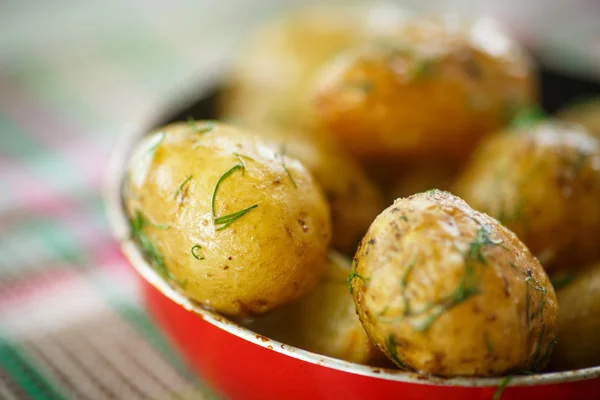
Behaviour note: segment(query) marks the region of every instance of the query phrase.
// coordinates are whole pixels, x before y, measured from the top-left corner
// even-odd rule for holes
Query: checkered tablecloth
[[[185,367],[142,308],[133,275],[108,232],[100,194],[110,148],[129,122],[138,121],[184,88],[219,69],[258,17],[291,3],[274,0],[184,0],[164,2],[137,0],[72,1],[0,1],[0,399],[200,399],[212,397],[200,380]]]
[[[202,383],[184,366],[141,306],[133,274],[110,236],[100,195],[109,153],[118,135],[133,121],[139,120],[179,91],[219,67],[241,33],[253,20],[244,16],[252,2],[243,2],[241,10],[219,1],[145,2],[59,0],[51,2],[0,2],[0,399],[204,399],[212,396]],[[268,1],[261,10],[268,11]]]

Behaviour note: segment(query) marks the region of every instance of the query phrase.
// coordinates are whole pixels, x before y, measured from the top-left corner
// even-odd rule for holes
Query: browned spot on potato
[[[228,270],[229,268],[228,264],[227,266],[226,264],[223,268],[223,270]]]
[[[232,256],[230,256],[229,255],[228,260],[232,260]]]
[[[294,235],[293,236],[293,231],[287,226],[285,227],[286,233],[289,235],[287,236],[293,237]]]
[[[305,212],[301,212],[298,217],[298,223],[301,227],[302,231],[306,233],[309,229],[306,223],[306,218],[307,216]]]

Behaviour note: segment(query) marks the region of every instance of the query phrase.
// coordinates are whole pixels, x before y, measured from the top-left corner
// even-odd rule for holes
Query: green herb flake
[[[390,334],[387,339],[386,341],[386,345],[387,353],[388,351],[390,357],[399,367],[403,369],[407,369],[406,365],[402,362],[398,356],[397,352],[396,343],[392,334]]]
[[[352,282],[355,278],[362,280],[364,285],[368,285],[367,284],[370,279],[371,278],[366,278],[360,275],[356,272],[357,264],[356,260],[354,259],[352,263],[352,268],[350,274],[348,275],[347,282],[349,290],[349,291],[352,295],[353,291]]]
[[[400,283],[401,293],[404,310],[403,314],[405,316],[409,315],[410,311],[410,305],[408,297],[405,292],[408,278],[413,269],[416,264],[416,256],[411,263],[407,266],[402,276]]]
[[[284,170],[295,188],[297,188],[297,185],[291,173],[287,167],[285,163],[285,146],[282,146],[281,152],[275,153],[276,158],[278,158]]]
[[[506,113],[509,113],[509,127],[512,129],[525,129],[530,128],[546,118],[547,118],[547,115],[539,105],[533,105],[528,107],[514,108]]]
[[[402,215],[401,217],[400,215],[400,219],[406,222],[408,222],[408,217],[406,215]]]
[[[252,210],[258,207],[258,204],[255,204],[242,210],[224,216],[218,217],[216,215],[215,208],[215,204],[218,190],[223,181],[237,170],[241,169],[244,174],[245,168],[243,163],[235,165],[227,171],[220,177],[215,186],[212,196],[211,202],[211,206],[213,221],[217,231],[224,230],[240,218]]]
[[[158,141],[150,148],[148,150],[149,153],[154,153],[166,138],[166,133],[164,132],[160,132]]]
[[[189,116],[187,120],[187,123],[189,127],[195,131],[195,133],[202,134],[210,132],[214,129],[214,123],[209,121],[203,123],[202,125],[198,126],[198,123],[193,117]]]
[[[493,398],[493,400],[500,400],[504,391],[506,387],[508,387],[510,383],[513,378],[513,376],[509,375],[505,377],[504,377],[500,383],[500,384],[494,393]]]
[[[177,279],[168,269],[165,263],[162,255],[154,243],[149,238],[144,231],[146,227],[153,227],[159,229],[165,229],[165,225],[158,225],[147,222],[143,214],[140,210],[137,210],[134,218],[130,220],[130,231],[131,238],[137,241],[141,248],[142,253],[143,253],[157,273],[165,279],[169,279],[177,283]]]
[[[543,324],[540,333],[538,340],[532,368],[531,367],[532,372],[537,372],[538,362],[541,354],[541,350],[542,342],[544,337],[546,326],[546,324]]]
[[[198,260],[203,260],[206,259],[202,256],[198,254],[198,251],[202,249],[202,246],[200,245],[194,245],[191,249],[191,253],[194,258]]]
[[[174,200],[178,198],[178,197],[182,191],[186,184],[188,184],[193,177],[193,175],[189,175],[180,185],[175,193],[173,197]]]
[[[435,70],[435,60],[428,58],[420,58],[415,61],[413,67],[409,74],[410,79],[416,79],[433,75],[433,73]]]

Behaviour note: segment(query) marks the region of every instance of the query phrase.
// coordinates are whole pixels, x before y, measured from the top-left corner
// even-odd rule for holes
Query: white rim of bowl
[[[490,387],[499,386],[505,378],[501,377],[485,378],[470,378],[466,377],[448,378],[437,377],[411,372],[366,366],[321,355],[287,345],[264,337],[229,320],[225,317],[193,302],[166,282],[146,260],[135,242],[129,238],[129,222],[122,201],[121,188],[127,159],[133,144],[155,127],[149,125],[157,120],[149,118],[140,123],[131,125],[119,138],[110,158],[108,172],[103,190],[106,212],[113,236],[118,240],[122,251],[135,270],[149,283],[172,301],[187,310],[198,314],[207,322],[229,333],[254,344],[299,360],[344,372],[381,379],[424,385],[475,387]],[[600,378],[600,366],[576,370],[526,375],[516,375],[512,377],[509,387],[553,384]],[[189,105],[189,101],[170,102],[176,106],[157,108],[157,110],[177,111],[184,105]],[[207,93],[209,85],[204,85],[194,93]],[[166,114],[157,112],[153,115],[161,116]]]

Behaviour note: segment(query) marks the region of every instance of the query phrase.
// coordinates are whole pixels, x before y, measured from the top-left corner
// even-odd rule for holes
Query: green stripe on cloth
[[[66,398],[43,376],[39,372],[32,364],[23,357],[21,349],[16,345],[10,343],[0,335],[0,366],[11,378],[31,399],[40,400],[61,400]]]

